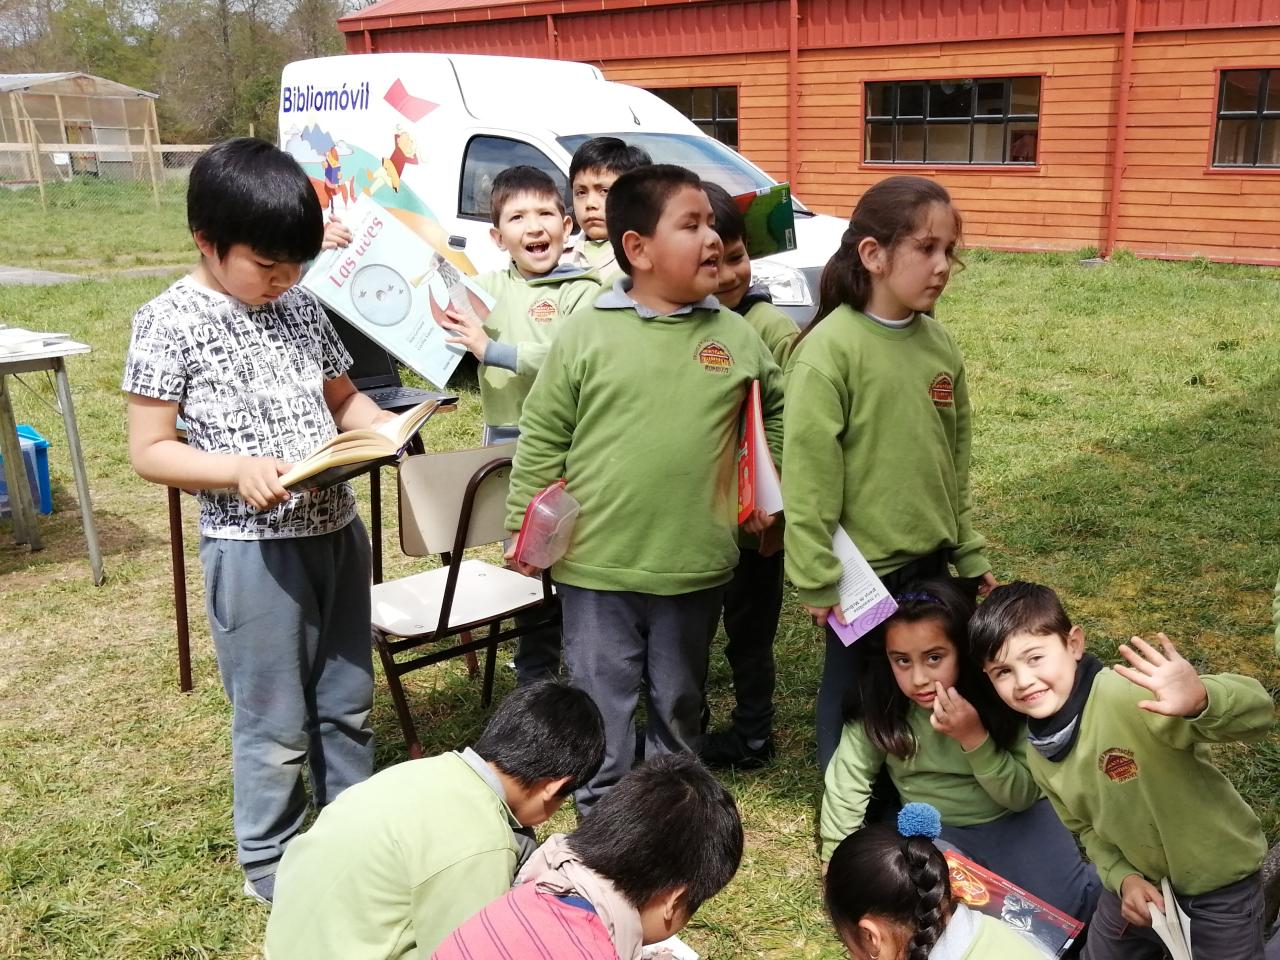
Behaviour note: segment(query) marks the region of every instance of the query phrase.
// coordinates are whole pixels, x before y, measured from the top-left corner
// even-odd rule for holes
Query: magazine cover
[[[300,284],[371,339],[438,388],[444,387],[466,351],[445,341],[450,335],[437,322],[450,307],[483,321],[494,304],[492,299],[413,231],[371,197],[363,196],[354,203],[344,218],[354,238],[347,247],[321,252]]]
[[[948,863],[952,894],[973,910],[999,920],[1022,934],[1055,957],[1061,957],[1083,930],[1084,924],[1045,903],[1021,888],[977,864],[955,851],[949,850],[943,852]]]
[[[746,228],[745,244],[749,258],[763,257],[796,249],[795,219],[789,184],[783,183],[734,197],[735,201],[743,214]]]

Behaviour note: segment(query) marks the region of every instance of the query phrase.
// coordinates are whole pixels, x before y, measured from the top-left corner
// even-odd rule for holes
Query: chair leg
[[[381,631],[375,629],[372,633],[373,643],[379,654],[384,670],[387,683],[404,736],[409,756],[413,759],[421,759],[424,755],[407,703],[397,664],[385,642],[385,637]]]
[[[494,639],[486,646],[486,660],[482,691],[482,697],[481,704],[483,708],[488,708],[492,701],[498,642]],[[501,620],[489,624],[488,631],[489,636],[493,636],[500,630]]]

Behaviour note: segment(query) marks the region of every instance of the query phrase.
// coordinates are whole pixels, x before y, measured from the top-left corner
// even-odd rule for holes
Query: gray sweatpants
[[[941,844],[954,846],[965,856],[1069,915],[1087,923],[1095,908],[1102,886],[1095,867],[1083,859],[1071,832],[1063,825],[1047,799],[1042,799],[1026,810],[1010,813],[993,822],[969,826],[943,826]]]
[[[606,745],[604,762],[594,779],[574,793],[578,811],[583,815],[633,766],[635,754],[635,712],[642,690],[647,704],[645,756],[688,751],[700,730],[710,646],[718,623],[725,586],[674,596],[593,590],[557,584],[563,615],[564,657],[570,683],[590,695],[603,715]]]
[[[287,842],[301,829],[307,807],[301,767],[308,763],[315,806],[320,808],[372,773],[374,748],[370,717],[373,689],[370,631],[370,545],[359,518],[337,532],[313,537],[244,541],[201,537],[200,554],[205,576],[207,612],[222,681],[232,705],[233,815],[239,861],[252,881],[273,874]]]
[[[1191,922],[1191,947],[1193,956],[1207,960],[1260,960],[1264,957],[1263,924],[1263,895],[1259,874],[1255,873],[1235,883],[1197,896],[1176,895],[1179,903]],[[1083,956],[1085,960],[1158,960],[1165,955],[1161,941],[1149,926],[1136,928],[1123,918],[1119,897],[1105,889],[1090,924]]]

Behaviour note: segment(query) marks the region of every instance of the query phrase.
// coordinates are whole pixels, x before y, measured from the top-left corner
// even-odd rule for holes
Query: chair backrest
[[[412,456],[402,462],[399,471],[400,540],[403,552],[409,556],[426,556],[453,551],[466,488],[474,475],[493,461],[508,460],[515,455],[515,441],[491,446]],[[487,476],[476,491],[465,548],[502,541],[507,535],[505,506],[511,469],[509,463]]]

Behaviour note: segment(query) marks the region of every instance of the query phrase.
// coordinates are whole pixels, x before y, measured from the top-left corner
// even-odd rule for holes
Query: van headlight
[[[752,264],[752,284],[766,286],[775,306],[811,306],[814,302],[808,283],[800,270],[779,263],[761,260]]]

